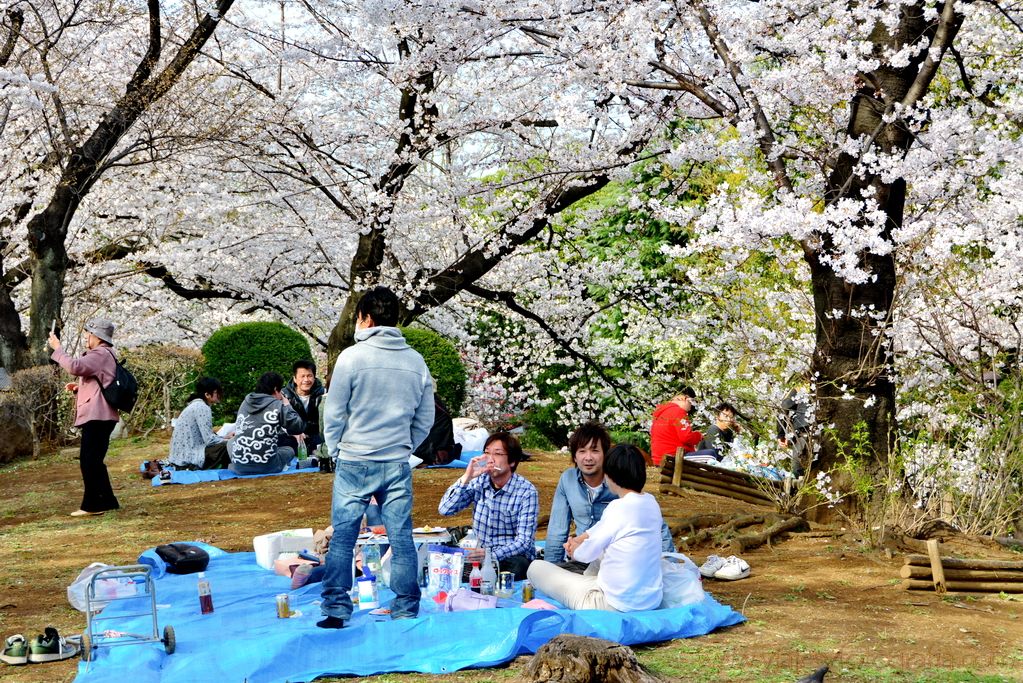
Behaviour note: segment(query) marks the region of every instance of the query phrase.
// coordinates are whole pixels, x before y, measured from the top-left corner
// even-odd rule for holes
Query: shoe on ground
[[[79,652],[79,647],[73,643],[68,641],[58,633],[57,629],[50,627],[46,627],[43,635],[38,635],[29,646],[28,662],[40,663],[64,660],[77,656]]]
[[[28,644],[25,638],[22,634],[16,634],[6,638],[5,647],[0,655],[0,660],[10,665],[23,665],[28,663]]]
[[[342,619],[337,617],[327,616],[316,624],[319,628],[334,629],[339,629],[343,628],[345,623]]]
[[[95,516],[104,514],[104,511],[91,512],[80,509],[70,513],[70,516],[74,517]]]
[[[717,555],[710,555],[705,562],[699,569],[701,575],[706,578],[710,578],[714,577],[717,571],[723,567],[725,563],[725,559]]]
[[[723,566],[714,573],[713,577],[722,580],[737,580],[747,578],[750,574],[750,566],[746,561],[736,556],[729,556],[724,562]]]

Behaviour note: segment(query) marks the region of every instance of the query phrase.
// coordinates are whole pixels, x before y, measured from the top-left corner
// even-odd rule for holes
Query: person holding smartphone
[[[76,395],[75,426],[81,428],[80,467],[84,488],[81,506],[69,515],[76,517],[100,515],[109,510],[119,509],[119,504],[113,492],[107,468],[104,462],[109,446],[111,434],[119,419],[118,412],[103,398],[102,389],[114,379],[116,372],[116,362],[113,347],[114,324],[108,320],[97,318],[87,322],[84,328],[86,353],[77,358],[71,358],[64,350],[52,327],[48,342],[53,352],[50,358],[70,374],[78,378],[78,382],[69,383],[64,387]]]

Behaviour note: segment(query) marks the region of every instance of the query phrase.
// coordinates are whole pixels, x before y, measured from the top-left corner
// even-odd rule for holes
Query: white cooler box
[[[312,551],[314,542],[313,529],[309,528],[280,531],[253,537],[253,544],[257,564],[267,570],[273,570],[275,561],[280,553],[287,552],[295,553],[305,549]]]

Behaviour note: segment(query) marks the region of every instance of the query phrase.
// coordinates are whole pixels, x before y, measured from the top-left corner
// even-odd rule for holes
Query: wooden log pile
[[[732,498],[756,505],[773,506],[785,495],[784,483],[758,477],[745,473],[705,464],[688,461],[679,456],[665,456],[662,466],[660,492],[679,495],[687,488]]]
[[[953,558],[940,556],[938,552],[938,541],[928,541],[928,555],[908,554],[900,572],[903,588],[910,590],[929,590],[942,594],[947,592],[1023,593],[1023,561]]]

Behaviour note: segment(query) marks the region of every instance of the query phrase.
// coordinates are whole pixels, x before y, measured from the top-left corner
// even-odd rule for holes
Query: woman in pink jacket
[[[66,371],[79,378],[81,382],[68,384],[66,388],[76,394],[76,419],[74,424],[81,429],[80,465],[84,486],[84,493],[81,505],[71,516],[100,515],[106,511],[119,508],[104,461],[108,449],[111,434],[118,420],[118,412],[105,401],[101,389],[112,381],[116,373],[115,357],[112,349],[115,326],[108,320],[92,319],[85,326],[87,352],[78,358],[71,358],[62,348],[60,340],[51,333],[48,343],[53,350],[52,359]]]

